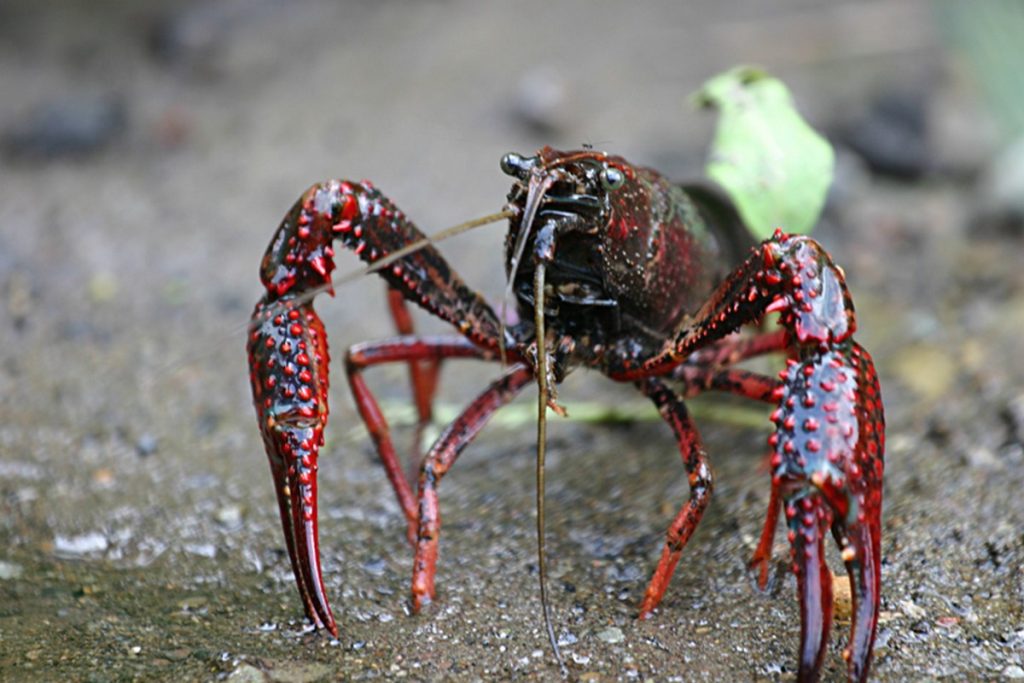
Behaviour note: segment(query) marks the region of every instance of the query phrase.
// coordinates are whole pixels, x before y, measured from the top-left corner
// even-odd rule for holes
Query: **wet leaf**
[[[797,111],[788,90],[783,83],[757,68],[742,66],[718,75],[707,81],[692,99],[698,106],[716,109],[719,114],[718,126],[706,166],[706,173],[726,190],[750,231],[759,239],[768,238],[778,226],[790,233],[809,234],[820,216],[834,172],[834,153],[829,143],[806,123]]]

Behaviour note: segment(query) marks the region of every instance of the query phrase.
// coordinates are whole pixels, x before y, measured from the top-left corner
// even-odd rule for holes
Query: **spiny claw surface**
[[[321,322],[309,303],[297,304],[289,298],[270,301],[266,298],[257,305],[253,318],[256,325],[250,335],[249,348],[252,387],[260,428],[270,463],[289,557],[306,613],[317,628],[326,628],[337,636],[337,628],[323,585],[318,538],[317,491],[318,452],[323,443],[323,431],[328,413],[327,394],[328,354]]]
[[[880,597],[880,520],[882,496],[884,429],[878,385],[870,355],[854,342],[849,341],[805,354],[803,361],[793,361],[783,376],[784,391],[780,405],[773,416],[777,429],[768,442],[773,446],[773,484],[782,492],[801,606],[800,680],[817,680],[831,620],[831,576],[824,559],[824,533],[829,528],[840,547],[853,588],[854,610],[851,629],[848,674],[851,680],[865,680],[877,626]]]

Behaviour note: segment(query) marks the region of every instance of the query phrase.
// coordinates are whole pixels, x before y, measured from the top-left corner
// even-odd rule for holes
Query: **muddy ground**
[[[369,177],[429,232],[500,208],[508,188],[497,162],[503,152],[590,143],[681,177],[699,170],[712,119],[685,106],[685,96],[710,75],[737,62],[761,62],[788,81],[811,121],[854,145],[885,127],[871,102],[894,94],[910,108],[909,127],[873,150],[898,150],[896,168],[843,149],[838,187],[818,236],[845,268],[858,306],[861,342],[876,355],[889,421],[883,541],[884,603],[872,674],[877,680],[1023,678],[1024,670],[1024,382],[1024,238],[1014,220],[980,220],[985,171],[1000,144],[963,61],[948,49],[926,1],[745,3],[557,3],[240,1],[150,2],[0,2],[0,678],[6,680],[554,680],[558,677],[541,627],[535,574],[531,397],[500,418],[465,455],[441,488],[445,520],[437,602],[429,614],[409,617],[406,600],[411,561],[400,513],[361,429],[336,366],[330,433],[321,468],[321,528],[327,586],[342,628],[340,640],[306,632],[281,536],[267,467],[251,410],[243,346],[246,318],[260,292],[256,266],[280,216],[309,183],[332,176]],[[792,680],[800,625],[784,536],[779,534],[770,590],[760,593],[746,568],[767,503],[764,409],[708,398],[694,403],[717,477],[715,498],[654,620],[633,619],[669,520],[687,492],[671,435],[631,389],[583,374],[568,381],[560,395],[567,407],[606,405],[639,415],[631,421],[553,421],[550,428],[548,528],[555,622],[572,677],[581,680]],[[348,284],[319,304],[335,348],[390,333],[378,281]],[[443,244],[455,267],[492,299],[502,294],[500,225]],[[445,372],[440,401],[449,412],[474,395],[497,370],[465,364]],[[381,370],[370,379],[391,409],[408,397],[403,372]],[[843,679],[844,625],[837,627],[824,677]]]

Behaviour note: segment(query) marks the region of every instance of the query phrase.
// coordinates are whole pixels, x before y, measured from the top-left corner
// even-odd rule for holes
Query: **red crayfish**
[[[823,662],[832,616],[832,576],[825,562],[825,537],[831,529],[852,583],[853,617],[847,657],[849,679],[864,680],[868,673],[880,605],[880,519],[885,417],[871,356],[853,338],[856,317],[843,272],[815,239],[780,232],[730,262],[730,244],[705,202],[655,172],[593,149],[565,153],[545,147],[532,157],[506,154],[500,168],[515,180],[507,203],[506,272],[520,321],[509,324],[460,279],[436,249],[393,203],[368,182],[329,181],[309,188],[286,215],[261,262],[261,280],[267,291],[255,308],[248,346],[254,402],[273,476],[289,556],[305,610],[315,626],[338,634],[322,581],[317,524],[317,459],[328,414],[328,348],[324,328],[312,305],[313,294],[330,288],[335,242],[353,251],[386,280],[399,337],[351,346],[344,359],[349,386],[407,520],[415,551],[411,603],[416,611],[433,598],[440,525],[437,488],[443,476],[492,415],[532,382],[539,384],[540,417],[555,404],[553,389],[574,367],[591,367],[618,382],[631,382],[652,401],[675,434],[691,493],[670,525],[662,554],[640,607],[640,618],[649,617],[662,599],[680,556],[711,498],[712,474],[699,433],[683,399],[705,390],[725,391],[776,405],[770,438],[772,496],[754,561],[764,585],[779,509],[784,509],[802,615],[798,678],[815,680]],[[421,424],[429,420],[439,366],[451,357],[505,362],[504,370],[439,436],[421,461],[416,493],[406,479],[379,405],[362,377],[365,368],[384,363],[408,363]],[[455,326],[458,336],[417,336],[412,331],[406,299]],[[735,367],[740,360],[771,352],[786,353],[788,362],[778,379]],[[778,313],[778,329],[743,337],[735,334],[744,325],[760,322],[770,312]],[[544,438],[540,419],[538,455]]]

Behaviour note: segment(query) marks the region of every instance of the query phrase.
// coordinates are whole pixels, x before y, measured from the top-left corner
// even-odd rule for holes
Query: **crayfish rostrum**
[[[619,382],[631,382],[652,401],[677,438],[691,493],[670,525],[662,554],[640,606],[640,618],[648,618],[662,599],[681,554],[711,498],[712,472],[698,431],[683,399],[705,390],[725,391],[772,404],[771,493],[766,522],[753,561],[765,583],[778,512],[784,510],[802,614],[799,678],[816,679],[825,654],[832,614],[832,576],[825,562],[825,536],[832,531],[851,581],[854,607],[847,657],[849,678],[862,681],[867,675],[878,621],[884,422],[880,391],[871,357],[854,339],[855,313],[842,271],[815,239],[779,232],[738,257],[705,202],[655,172],[593,149],[564,152],[545,147],[532,157],[506,154],[500,168],[515,180],[507,204],[506,270],[519,321],[507,324],[486,301],[463,282],[436,249],[393,203],[368,182],[327,181],[309,188],[286,215],[262,260],[261,277],[266,292],[254,311],[248,345],[254,401],[273,476],[288,551],[305,610],[315,626],[338,633],[322,581],[317,524],[317,460],[328,415],[328,348],[324,328],[311,303],[314,293],[330,289],[335,244],[350,249],[368,264],[380,263],[399,337],[351,346],[344,357],[351,391],[404,513],[414,549],[412,604],[416,611],[433,598],[440,525],[437,487],[457,458],[492,415],[532,382],[538,383],[541,405],[557,409],[553,389],[575,367],[590,367]],[[420,422],[427,422],[441,362],[452,357],[505,362],[502,372],[440,435],[422,459],[415,493],[405,475],[379,406],[364,379],[365,368],[384,363],[408,363]],[[407,300],[453,325],[459,334],[418,337],[411,328]],[[787,366],[776,379],[735,366],[744,359],[774,351],[787,355]],[[777,312],[778,329],[736,335],[744,325],[759,323],[769,312]]]

